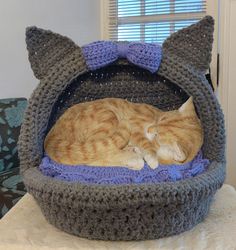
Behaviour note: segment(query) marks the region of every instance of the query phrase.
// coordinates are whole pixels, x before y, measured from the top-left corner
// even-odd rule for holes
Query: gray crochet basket
[[[87,66],[80,47],[66,37],[51,32],[33,27],[27,29],[26,36],[27,47],[32,68],[36,77],[40,79],[40,83],[31,96],[22,127],[19,142],[19,154],[21,166],[21,173],[28,192],[33,195],[47,220],[52,224],[69,233],[90,239],[113,240],[141,240],[154,239],[177,234],[190,229],[201,221],[207,216],[212,199],[217,190],[222,186],[225,176],[225,135],[223,114],[216,98],[204,75],[210,65],[214,20],[208,16],[197,23],[179,31],[171,35],[163,44],[163,55],[161,64],[157,73],[153,74],[129,63],[124,59],[95,71],[90,71]],[[46,133],[65,109],[76,103],[96,99],[108,97],[121,97],[132,101],[149,103],[165,110],[177,108],[185,101],[188,96],[193,96],[195,105],[204,129],[204,143],[203,150],[204,154],[211,162],[207,171],[195,177],[181,181],[154,184],[110,185],[91,185],[61,181],[42,175],[38,168],[43,155],[43,143]]]

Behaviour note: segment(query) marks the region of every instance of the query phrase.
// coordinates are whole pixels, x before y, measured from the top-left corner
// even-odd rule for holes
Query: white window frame
[[[236,159],[235,152],[236,144],[235,129],[236,125],[235,110],[235,105],[236,101],[235,96],[235,75],[234,71],[235,61],[235,55],[236,55],[234,47],[235,43],[234,43],[236,35],[231,31],[234,31],[235,23],[235,12],[236,0],[223,0],[225,1],[220,1],[219,34],[220,67],[219,88],[218,90],[219,94],[219,99],[224,112],[226,133],[227,138],[226,143],[226,150],[227,168],[226,183],[233,185],[236,189],[236,180],[235,163]]]
[[[211,73],[212,82],[215,90],[216,88],[217,90],[217,64],[218,44],[218,7],[219,5],[218,0],[207,0],[207,8],[206,10],[207,14],[212,16],[215,20],[214,40],[212,52]],[[100,7],[101,19],[100,17],[101,23],[101,39],[104,40],[109,40],[109,36],[108,32],[109,24],[108,14],[109,6],[109,0],[100,0]]]

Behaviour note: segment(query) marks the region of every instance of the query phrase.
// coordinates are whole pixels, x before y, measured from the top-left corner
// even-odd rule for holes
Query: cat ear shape
[[[191,65],[196,69],[205,72],[209,67],[211,59],[211,53],[213,40],[214,22],[213,18],[210,16],[206,16],[198,22],[186,28],[180,30],[174,33],[168,38],[167,38],[163,44],[163,55],[169,57],[176,58],[185,64]]]
[[[46,76],[51,69],[56,65],[58,66],[64,59],[64,61],[68,60],[68,56],[70,56],[76,51],[81,49],[76,45],[73,41],[66,37],[52,32],[48,30],[41,29],[34,26],[26,28],[26,42],[29,55],[29,60],[31,64],[32,69],[36,78],[41,79]]]
[[[179,112],[182,113],[190,113],[195,112],[195,108],[193,102],[193,98],[191,97],[183,104],[182,105],[179,109]]]

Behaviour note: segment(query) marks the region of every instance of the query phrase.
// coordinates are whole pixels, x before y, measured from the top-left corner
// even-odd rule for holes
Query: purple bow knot
[[[98,41],[89,44],[82,47],[82,51],[87,65],[90,70],[95,70],[110,64],[120,58],[126,58],[130,62],[138,66],[148,70],[152,73],[156,72],[160,66],[162,55],[162,48],[160,45],[152,43],[130,42],[122,42],[102,41]]]
[[[126,58],[128,53],[130,43],[126,42],[118,42],[117,44],[118,58]]]

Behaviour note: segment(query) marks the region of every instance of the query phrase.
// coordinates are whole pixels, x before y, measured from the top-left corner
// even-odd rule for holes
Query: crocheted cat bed
[[[138,43],[129,43],[97,42],[81,48],[69,39],[60,35],[34,27],[28,28],[26,34],[26,39],[30,62],[35,75],[39,79],[40,83],[30,98],[21,131],[19,143],[19,153],[21,165],[21,172],[28,192],[34,196],[47,220],[57,227],[69,233],[92,239],[115,240],[135,240],[154,239],[177,234],[190,229],[201,221],[207,216],[213,196],[223,183],[225,176],[225,143],[224,118],[218,102],[205,77],[205,72],[209,67],[213,37],[213,19],[209,15],[197,23],[192,25],[173,34],[164,42],[162,48],[158,46]],[[81,102],[108,97],[114,97],[125,98],[134,102],[145,102],[164,110],[177,109],[189,96],[193,96],[195,106],[204,129],[204,144],[202,150],[204,158],[209,160],[208,166],[203,173],[193,177],[174,182],[114,184],[85,183],[81,181],[72,182],[43,175],[39,168],[44,155],[43,146],[44,139],[47,133],[58,118],[68,107]]]

